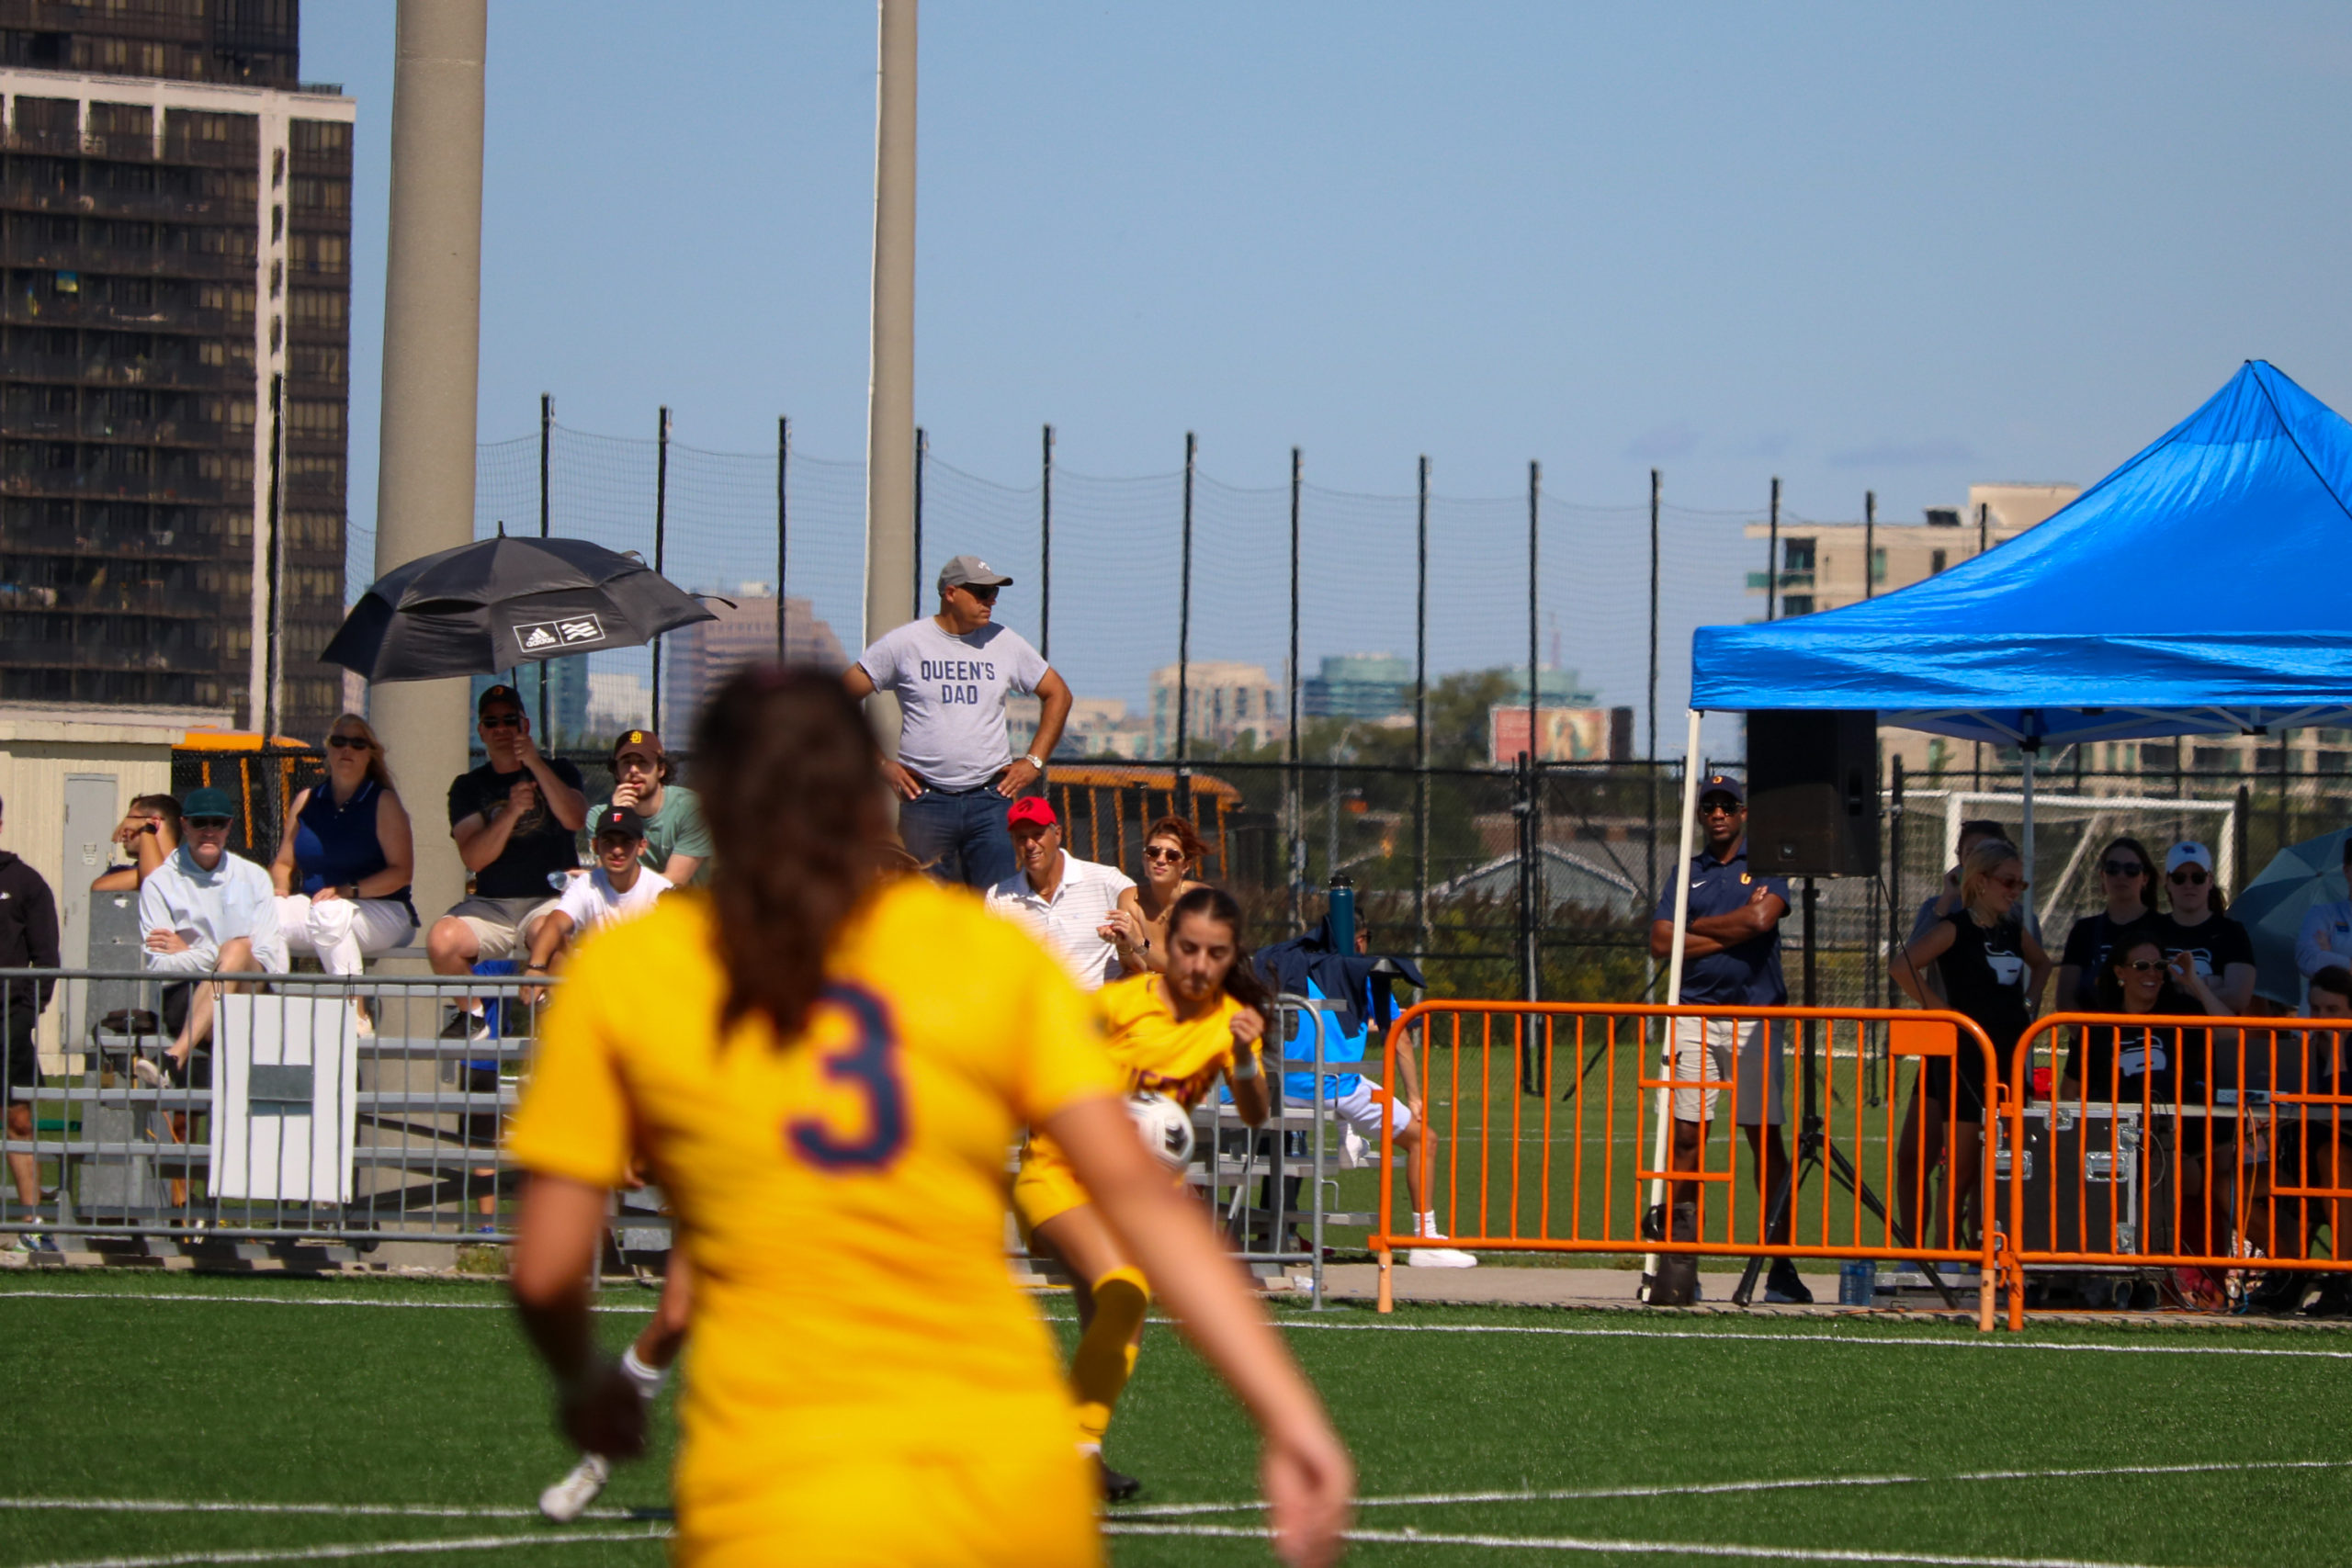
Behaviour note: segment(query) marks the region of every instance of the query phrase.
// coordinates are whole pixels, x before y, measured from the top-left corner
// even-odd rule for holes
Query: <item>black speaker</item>
[[[1876,718],[1874,711],[1751,711],[1747,724],[1748,861],[1753,870],[1785,875],[1871,876],[1878,872],[1880,818],[1877,784]]]

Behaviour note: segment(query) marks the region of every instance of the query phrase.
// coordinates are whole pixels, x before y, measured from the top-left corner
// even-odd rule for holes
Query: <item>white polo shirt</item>
[[[1133,880],[1114,867],[1084,861],[1064,851],[1060,879],[1050,900],[1034,891],[1024,873],[1018,871],[989,889],[984,897],[988,908],[1021,925],[1065,964],[1080,988],[1093,992],[1104,984],[1116,950],[1097,933],[1124,892],[1136,886]]]

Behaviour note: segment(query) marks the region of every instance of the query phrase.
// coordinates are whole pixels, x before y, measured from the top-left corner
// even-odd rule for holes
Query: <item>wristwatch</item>
[[[1041,773],[1046,769],[1045,761],[1033,753],[1026,753],[1021,760],[1025,761]]]

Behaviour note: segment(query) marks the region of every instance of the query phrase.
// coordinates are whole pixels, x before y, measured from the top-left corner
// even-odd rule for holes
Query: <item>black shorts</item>
[[[1963,1123],[1981,1121],[1984,1109],[1982,1051],[1962,1047],[1951,1056],[1923,1056],[1917,1084],[1919,1093],[1947,1108],[1954,1107],[1956,1094],[1958,1117]]]
[[[0,1029],[0,1052],[6,1055],[5,1071],[0,1074],[6,1084],[0,1087],[0,1101],[29,1100],[40,1079],[35,1040],[35,1017],[11,1010],[6,1016],[5,1027]]]

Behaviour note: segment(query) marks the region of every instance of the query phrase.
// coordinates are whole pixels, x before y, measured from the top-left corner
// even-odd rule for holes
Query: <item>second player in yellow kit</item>
[[[642,1156],[668,1196],[695,1281],[683,1442],[674,1479],[677,1560],[696,1568],[921,1563],[955,1568],[1099,1563],[1093,1476],[1069,1446],[1070,1408],[1047,1332],[1012,1280],[1002,1253],[1003,1150],[1020,1122],[1049,1127],[1268,1434],[1269,1497],[1298,1562],[1328,1562],[1344,1522],[1349,1465],[1313,1398],[1201,1224],[1133,1137],[1092,1005],[1038,945],[962,892],[881,874],[888,836],[875,743],[838,682],[820,672],[758,671],[728,682],[698,728],[695,755],[718,854],[711,894],[680,895],[584,943],[551,1010],[510,1142],[526,1181],[511,1274],[525,1328],[557,1378],[565,1430],[586,1451],[628,1458],[643,1451],[644,1402],[598,1347],[586,1296],[610,1191]]]
[[[1127,1090],[1159,1093],[1189,1107],[1201,1103],[1223,1077],[1231,1084],[1236,1108],[1252,1127],[1263,1122],[1270,1101],[1256,1050],[1265,1024],[1262,990],[1239,940],[1241,915],[1228,894],[1202,886],[1181,897],[1169,910],[1165,972],[1136,976],[1098,991],[1110,1059],[1125,1077]],[[1056,1255],[1069,1271],[1082,1331],[1069,1371],[1078,1407],[1077,1445],[1096,1460],[1106,1495],[1119,1501],[1137,1495],[1141,1484],[1100,1459],[1113,1409],[1135,1365],[1149,1294],[1141,1273],[1095,1213],[1089,1193],[1050,1136],[1032,1132],[1014,1186],[1015,1212],[1032,1246]]]

